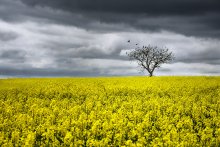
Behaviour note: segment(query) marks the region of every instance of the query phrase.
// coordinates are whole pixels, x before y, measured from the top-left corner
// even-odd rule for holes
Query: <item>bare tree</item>
[[[135,60],[137,61],[139,66],[144,70],[147,70],[149,74],[150,77],[153,76],[153,73],[155,69],[160,67],[162,65],[160,64],[168,63],[174,59],[174,57],[173,53],[168,50],[170,49],[164,48],[158,48],[157,46],[153,46],[149,45],[148,46],[144,46],[141,48],[139,48],[139,47],[132,51],[126,54],[130,57],[131,60]]]

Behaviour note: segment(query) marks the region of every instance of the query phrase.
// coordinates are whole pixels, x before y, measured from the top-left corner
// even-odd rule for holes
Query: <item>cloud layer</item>
[[[136,75],[147,74],[138,72],[136,63],[129,61],[125,54],[125,52],[136,47],[136,42],[140,46],[149,44],[156,45],[160,47],[167,47],[174,52],[176,59],[172,64],[163,66],[156,74],[161,75],[219,75],[220,63],[220,21],[219,17],[220,11],[220,2],[216,0],[209,1],[201,0],[193,0],[179,1],[169,0],[165,2],[161,0],[151,1],[145,0],[133,1],[129,0],[111,1],[106,1],[96,0],[92,2],[84,0],[49,0],[45,1],[41,0],[0,0],[0,76],[85,76]],[[126,42],[131,39],[131,43]]]

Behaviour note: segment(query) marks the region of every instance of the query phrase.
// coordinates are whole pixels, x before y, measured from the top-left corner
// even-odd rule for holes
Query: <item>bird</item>
[[[128,43],[130,43],[130,40],[128,40]]]
[[[138,45],[138,44],[139,43],[135,44]]]

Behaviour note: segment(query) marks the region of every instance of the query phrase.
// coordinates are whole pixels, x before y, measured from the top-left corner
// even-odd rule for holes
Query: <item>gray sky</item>
[[[0,77],[23,76],[102,76],[133,75],[146,75],[147,73],[141,73],[135,62],[130,62],[124,53],[130,49],[134,48],[136,43],[141,46],[150,44],[169,48],[175,55],[176,59],[170,64],[164,64],[159,70],[155,71],[155,75],[219,75],[220,71],[220,0],[156,0],[152,1],[148,0],[46,0],[0,0]],[[131,44],[126,42],[131,39]]]

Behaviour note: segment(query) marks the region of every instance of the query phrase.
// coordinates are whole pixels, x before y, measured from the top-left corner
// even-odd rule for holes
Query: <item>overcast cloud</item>
[[[175,0],[156,0],[152,1],[148,0],[139,0],[135,1],[131,0],[97,0],[93,1],[85,0],[0,0],[0,77],[23,76],[102,76],[129,75],[143,75],[148,74],[139,72],[136,63],[128,60],[125,53],[131,49],[136,47],[136,42],[140,46],[151,44],[161,47],[166,47],[173,51],[176,57],[174,61],[170,64],[163,65],[162,68],[156,71],[156,75],[219,75],[220,71],[220,0],[187,0],[183,1]],[[126,41],[131,39],[131,44]]]

